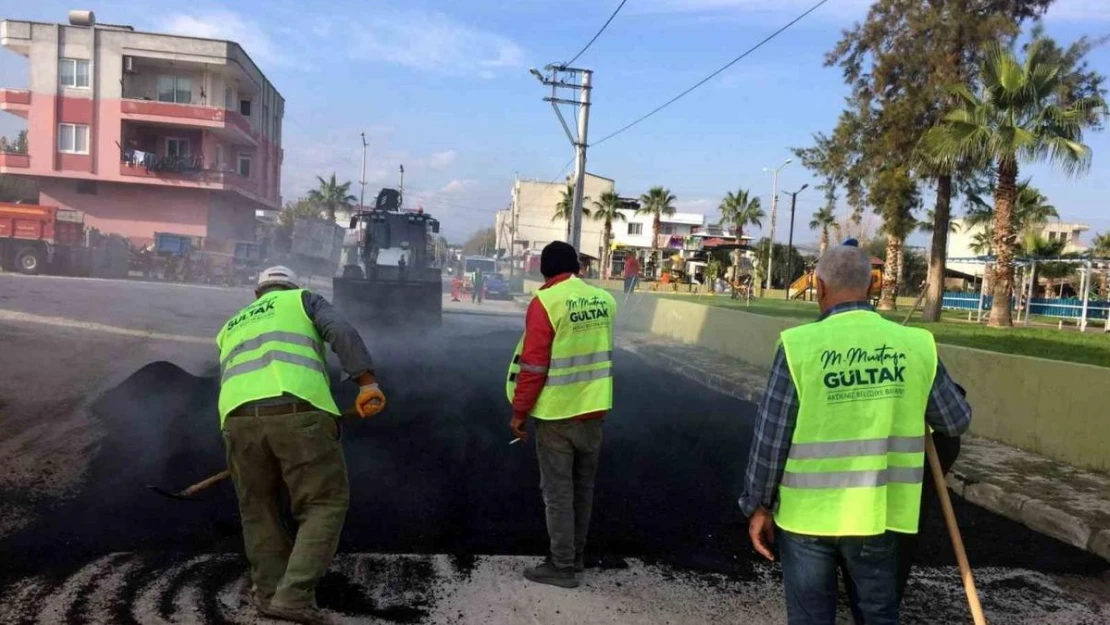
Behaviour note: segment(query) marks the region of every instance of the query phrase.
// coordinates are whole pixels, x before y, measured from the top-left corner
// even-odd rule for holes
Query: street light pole
[[[791,196],[791,200],[790,223],[788,239],[787,261],[788,265],[786,290],[785,299],[790,300],[790,278],[792,277],[793,265],[793,248],[792,243],[794,226],[796,202],[797,195],[803,191],[808,187],[808,183],[802,186],[798,191],[791,193],[786,191],[785,194]]]
[[[359,135],[361,135],[363,151],[362,152],[362,161],[360,185],[361,188],[359,201],[360,211],[364,209],[364,200],[366,181],[366,170],[367,144],[364,131]]]
[[[767,273],[765,287],[766,290],[770,290],[772,285],[773,249],[777,216],[777,176],[780,171],[793,161],[788,158],[782,165],[775,169],[768,168],[764,168],[764,172],[771,171],[772,175],[773,188],[772,193],[772,205],[771,222],[769,238],[766,255],[766,263]]]

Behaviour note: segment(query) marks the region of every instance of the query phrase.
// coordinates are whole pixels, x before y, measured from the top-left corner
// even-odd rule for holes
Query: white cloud
[[[496,68],[519,67],[524,65],[524,50],[507,38],[494,33],[473,28],[456,22],[441,13],[408,10],[404,11],[377,13],[358,26],[351,43],[350,54],[353,59],[388,62],[423,71],[457,75],[482,72],[489,77]]]
[[[453,179],[442,188],[441,188],[439,192],[445,194],[456,194],[467,190],[473,187],[474,181],[466,180]]]
[[[439,170],[445,169],[449,166],[456,160],[457,154],[455,150],[446,150],[444,151],[434,153],[428,158],[427,165],[430,169]]]
[[[228,40],[238,43],[259,65],[267,66],[308,67],[282,51],[269,34],[255,21],[246,19],[238,14],[230,11],[216,11],[200,14],[189,14],[177,13],[166,16],[156,30],[182,35],[204,38]]]
[[[676,208],[678,212],[697,213],[709,216],[712,219],[720,202],[720,198],[714,198],[704,197],[696,198],[678,198],[675,203]]]

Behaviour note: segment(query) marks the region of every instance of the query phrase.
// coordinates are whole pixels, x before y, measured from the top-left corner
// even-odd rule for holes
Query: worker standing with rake
[[[933,336],[927,331],[900,326],[877,315],[866,301],[871,275],[868,255],[857,247],[841,246],[829,249],[816,265],[817,293],[823,316],[818,322],[783,331],[757,419],[740,508],[750,517],[749,534],[757,551],[773,561],[772,545],[776,543],[782,562],[789,624],[794,625],[834,625],[836,617],[837,563],[843,561],[853,578],[864,620],[870,625],[893,625],[898,622],[897,533],[918,533],[927,425],[948,436],[958,436],[970,426],[971,408],[939,361]]]
[[[236,489],[252,585],[249,601],[264,615],[300,623],[321,624],[333,622],[316,606],[315,587],[334,557],[349,502],[348,474],[340,441],[339,413],[330,391],[323,342],[330,344],[346,372],[361,385],[355,408],[361,417],[372,417],[385,407],[385,398],[375,380],[371,358],[356,330],[322,297],[298,287],[295,273],[280,265],[260,273],[255,301],[228,320],[216,339],[220,350],[221,380],[219,410],[229,470]],[[288,490],[292,512],[298,526],[295,536],[289,536],[281,523],[279,498],[283,487]]]

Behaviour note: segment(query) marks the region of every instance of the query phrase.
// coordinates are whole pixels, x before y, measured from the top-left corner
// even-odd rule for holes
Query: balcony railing
[[[0,104],[22,105],[29,106],[31,102],[31,93],[29,90],[11,89],[0,89]]]
[[[122,99],[121,104],[121,112],[125,115],[139,115],[147,117],[159,117],[172,118],[186,124],[194,122],[206,127],[219,127],[232,128],[253,141],[257,141],[257,135],[249,121],[238,112],[218,107],[202,105],[182,104],[139,99]]]
[[[205,168],[203,155],[177,156],[161,156],[148,152],[128,151],[121,157],[120,175],[198,183],[198,186],[222,185],[254,194],[259,194],[257,182],[241,176],[236,172]]]
[[[25,153],[5,152],[0,152],[0,167],[21,168],[26,168],[30,167],[30,159],[29,155]]]

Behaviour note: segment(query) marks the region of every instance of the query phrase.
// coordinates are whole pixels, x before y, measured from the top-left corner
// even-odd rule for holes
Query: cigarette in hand
[[[517,438],[515,438],[511,441],[510,441],[509,445],[512,445],[517,443],[521,441],[523,439]]]

